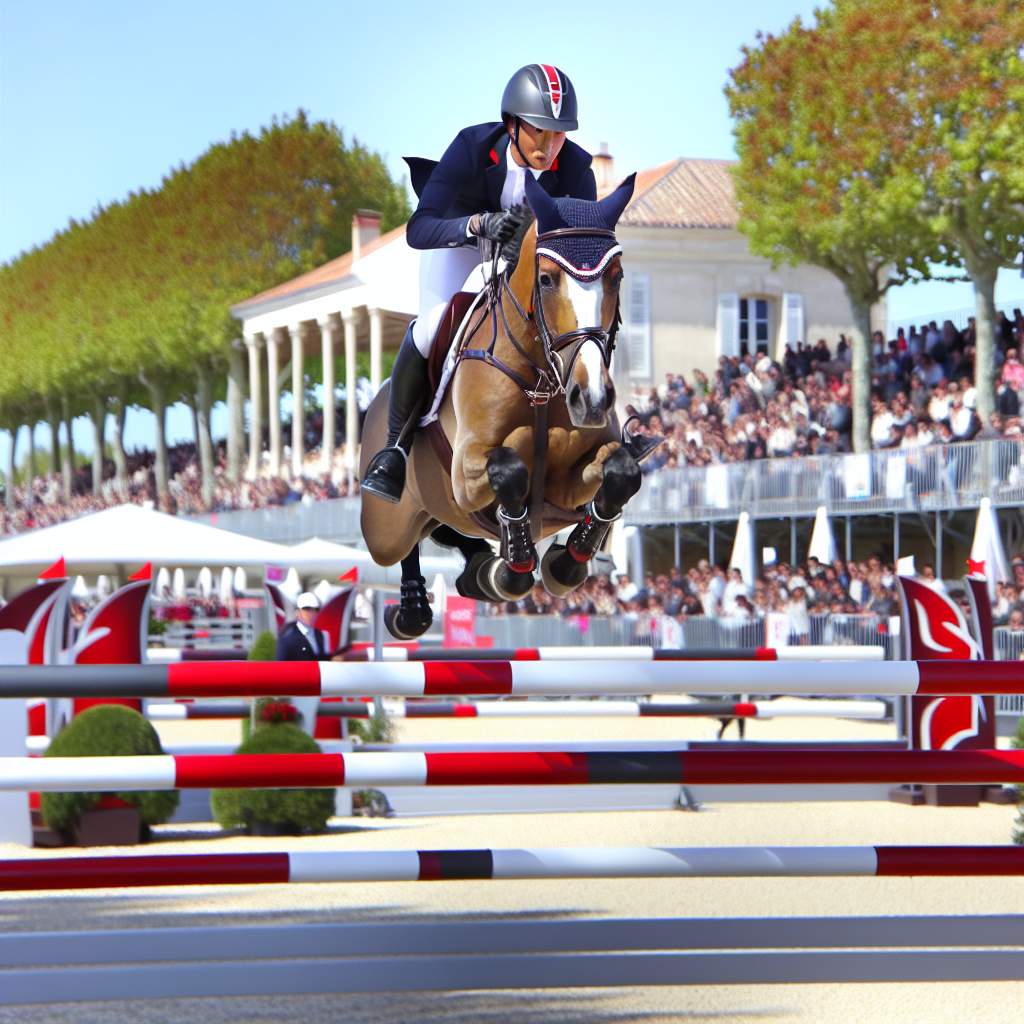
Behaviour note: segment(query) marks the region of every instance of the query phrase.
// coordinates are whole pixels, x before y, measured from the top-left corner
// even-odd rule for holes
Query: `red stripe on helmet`
[[[551,95],[552,105],[554,108],[561,102],[562,86],[558,70],[554,65],[541,64],[540,66],[544,72],[546,77]]]

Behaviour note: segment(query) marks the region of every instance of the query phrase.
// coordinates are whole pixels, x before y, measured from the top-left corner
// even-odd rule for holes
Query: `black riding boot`
[[[427,360],[420,353],[414,344],[411,323],[407,330],[394,364],[390,381],[387,444],[371,460],[361,484],[362,489],[392,503],[399,503],[405,485],[407,457],[412,447],[419,417],[428,395]]]

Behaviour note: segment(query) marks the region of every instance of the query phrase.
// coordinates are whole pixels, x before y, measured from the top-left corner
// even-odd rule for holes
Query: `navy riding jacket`
[[[467,237],[467,223],[472,214],[497,211],[501,210],[501,194],[505,183],[510,139],[503,123],[493,122],[468,127],[458,134],[439,162],[420,158],[405,158],[410,169],[413,188],[419,198],[417,209],[407,224],[406,235],[409,246],[419,249],[454,247],[476,243],[476,239]],[[552,169],[541,174],[538,181],[551,196],[596,200],[596,186],[589,153],[571,141],[566,140]]]

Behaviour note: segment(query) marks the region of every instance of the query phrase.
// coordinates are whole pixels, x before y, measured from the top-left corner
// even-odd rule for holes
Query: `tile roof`
[[[732,160],[684,159],[675,160],[638,174],[634,197],[619,222],[624,225],[642,227],[706,228],[736,228],[738,217],[730,168],[735,164]]]
[[[236,311],[246,307],[281,298],[344,279],[351,273],[353,260],[352,253],[348,252],[303,274],[248,298],[232,307]],[[360,257],[364,257],[387,244],[404,236],[406,226],[402,225],[382,235],[364,247]]]

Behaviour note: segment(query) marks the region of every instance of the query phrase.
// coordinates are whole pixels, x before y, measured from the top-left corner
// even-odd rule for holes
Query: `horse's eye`
[[[539,276],[539,283],[542,288],[552,288],[555,284],[555,280],[553,275],[547,272],[541,272]]]

